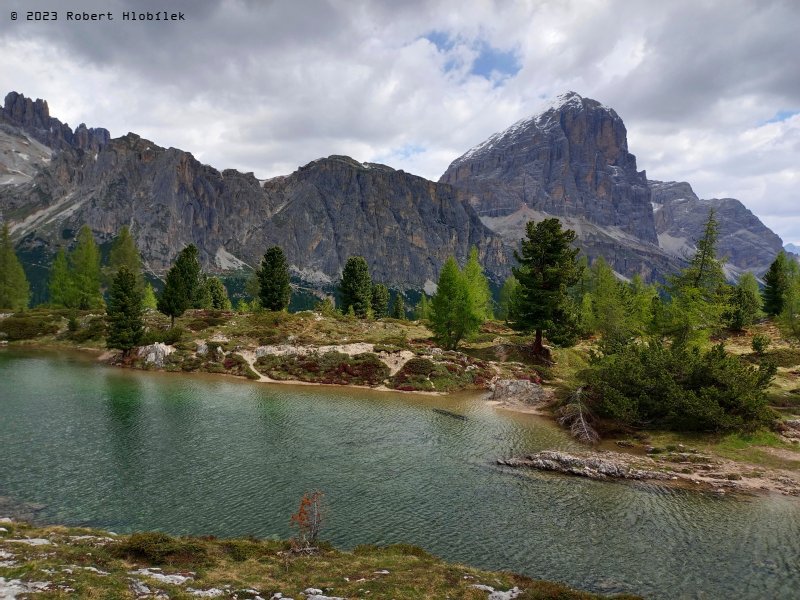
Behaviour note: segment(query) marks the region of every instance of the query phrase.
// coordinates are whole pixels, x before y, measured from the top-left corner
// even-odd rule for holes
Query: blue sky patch
[[[521,64],[518,58],[513,51],[503,51],[492,47],[485,43],[480,43],[480,52],[478,57],[474,61],[470,72],[476,75],[482,76],[488,79],[493,79],[492,73],[496,73],[503,77],[512,77],[519,72],[521,68]]]
[[[776,113],[773,117],[765,121],[764,124],[780,122],[787,120],[795,115],[800,114],[800,111],[781,110]]]

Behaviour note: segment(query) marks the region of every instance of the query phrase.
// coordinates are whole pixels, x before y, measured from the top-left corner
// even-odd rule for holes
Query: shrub
[[[119,557],[141,561],[152,564],[189,565],[207,564],[208,560],[207,548],[198,540],[174,538],[166,534],[158,532],[147,532],[145,533],[135,533],[112,549],[112,553]]]
[[[756,368],[727,353],[721,344],[706,352],[680,345],[666,346],[659,342],[644,344],[631,344],[617,353],[594,358],[590,367],[583,375],[587,383],[587,404],[598,416],[610,418],[630,426],[681,431],[749,431],[773,422],[774,415],[768,406],[765,391],[775,373],[775,366],[767,365]]]
[[[390,370],[374,353],[363,353],[352,356],[337,352],[328,352],[321,355],[315,353],[304,356],[298,355],[275,356],[271,355],[260,357],[255,364],[259,371],[274,379],[283,380],[297,380],[301,381],[345,385],[379,385],[388,377]]]
[[[756,354],[760,356],[764,354],[771,342],[771,338],[767,335],[763,334],[757,334],[753,336],[751,344],[752,349]]]
[[[81,343],[91,340],[95,340],[102,339],[106,334],[106,323],[103,317],[97,316],[99,317],[91,317],[84,327],[80,327],[74,330],[69,329],[69,324],[68,327],[69,333],[68,338],[76,342]]]
[[[14,341],[34,338],[54,334],[58,332],[59,327],[53,316],[48,314],[15,314],[0,321],[0,339],[4,338],[10,341]]]

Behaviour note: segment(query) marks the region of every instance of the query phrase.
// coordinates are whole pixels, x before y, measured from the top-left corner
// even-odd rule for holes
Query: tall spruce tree
[[[388,314],[390,295],[388,288],[383,284],[378,283],[372,286],[371,305],[374,318],[379,319],[387,316]]]
[[[10,309],[17,311],[27,308],[30,296],[30,288],[22,266],[15,252],[10,237],[8,225],[4,223],[0,235],[0,308]]]
[[[175,262],[168,272],[166,277],[165,286],[157,302],[158,310],[164,314],[171,317],[171,324],[174,328],[175,318],[180,316],[189,308],[193,306],[196,299],[200,296],[201,274],[197,248],[192,243],[180,252]]]
[[[262,308],[272,311],[282,311],[288,308],[291,296],[290,279],[287,260],[283,251],[279,246],[273,246],[268,249],[264,255],[260,268],[257,273],[259,284],[259,297]]]
[[[68,259],[65,252],[62,247],[56,254],[51,268],[49,282],[49,302],[51,306],[67,308],[78,308],[78,300],[74,282],[69,266]]]
[[[371,310],[372,286],[368,265],[365,259],[360,256],[351,256],[347,261],[344,267],[340,287],[342,302],[342,312],[346,314],[352,309],[356,317],[365,318]]]
[[[118,268],[111,285],[107,310],[109,325],[107,336],[107,347],[122,350],[124,355],[128,355],[133,347],[138,346],[142,338],[144,327],[142,317],[142,296],[137,287],[136,275],[124,264]]]
[[[569,247],[577,236],[573,230],[562,230],[560,222],[553,217],[536,223],[530,221],[526,226],[526,238],[522,240],[521,251],[514,254],[519,266],[511,269],[519,284],[512,305],[511,323],[513,327],[519,330],[536,332],[532,350],[535,355],[544,355],[543,334],[547,330],[549,339],[566,345],[573,341],[577,326],[576,310],[567,292],[568,288],[576,283],[581,275],[581,268],[576,258],[580,250]]]
[[[488,280],[484,274],[483,269],[479,261],[478,251],[477,247],[473,246],[470,251],[467,262],[464,267],[463,271],[467,284],[473,311],[480,316],[483,321],[491,319],[493,315],[493,303]]]
[[[83,310],[102,308],[104,303],[100,287],[101,281],[100,253],[95,241],[89,225],[84,225],[79,232],[76,246],[70,256],[72,278],[77,299],[77,308]]]
[[[763,309],[765,313],[772,316],[776,316],[781,314],[783,310],[785,297],[789,287],[789,264],[790,260],[785,252],[781,250],[773,261],[764,277],[765,286],[763,292]]]
[[[431,327],[437,339],[446,349],[455,350],[462,339],[466,336],[475,332],[483,321],[482,315],[476,309],[470,296],[469,283],[452,256],[444,264],[438,281],[436,294],[432,297],[430,315]]]

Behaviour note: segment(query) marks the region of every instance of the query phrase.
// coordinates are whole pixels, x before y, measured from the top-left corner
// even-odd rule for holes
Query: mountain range
[[[602,255],[623,278],[638,274],[656,281],[683,266],[712,207],[720,224],[719,250],[731,279],[747,269],[761,275],[783,246],[781,240],[736,199],[699,199],[688,183],[650,181],[628,149],[625,125],[613,109],[570,91],[536,114],[496,134],[455,160],[437,183],[384,165],[338,156],[317,159],[290,174],[266,180],[231,169],[219,171],[179,149],[161,147],[133,133],[112,139],[107,130],[80,125],[74,130],[49,114],[47,102],[10,92],[0,110],[0,216],[7,221],[27,271],[41,267],[60,246],[70,246],[80,226],[88,223],[100,243],[110,242],[122,226],[129,225],[149,271],[161,276],[184,245],[196,243],[205,269],[223,273],[256,266],[267,246],[283,246],[295,279],[319,288],[336,282],[349,255],[365,256],[374,279],[398,289],[424,289],[432,293],[442,264],[450,254],[463,261],[474,245],[489,276],[497,284],[510,274],[514,252],[529,220],[555,216],[578,233],[578,244],[590,259]]]

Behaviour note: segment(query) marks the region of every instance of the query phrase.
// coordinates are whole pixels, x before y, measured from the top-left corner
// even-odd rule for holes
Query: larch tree
[[[731,290],[727,311],[724,316],[728,326],[735,331],[741,331],[755,322],[762,314],[762,299],[757,279],[751,272],[743,273],[737,283]]]
[[[100,253],[95,241],[91,230],[88,225],[84,225],[79,232],[76,246],[70,256],[72,278],[77,301],[77,308],[83,310],[102,308],[104,303],[100,287],[101,281]]]
[[[262,308],[272,311],[282,311],[288,308],[291,296],[290,279],[288,265],[284,251],[278,246],[273,246],[268,249],[263,257],[260,268],[257,272],[259,287],[258,297]]]
[[[67,308],[77,308],[78,301],[73,279],[70,271],[68,259],[65,252],[62,247],[56,254],[50,271],[49,284],[49,301],[51,306]]]
[[[450,256],[445,263],[440,274],[436,292],[431,301],[430,317],[431,327],[437,339],[446,349],[455,350],[463,338],[477,331],[483,321],[483,314],[477,310],[470,294],[469,284],[464,273],[460,270],[454,258]]]
[[[0,235],[0,308],[11,309],[17,311],[27,308],[30,297],[30,287],[22,266],[15,252],[10,237],[8,225],[4,223]]]
[[[559,219],[549,218],[537,223],[529,222],[526,226],[526,238],[522,240],[520,252],[515,251],[515,257],[519,265],[511,270],[519,283],[512,306],[511,324],[518,330],[535,332],[535,337],[532,350],[535,355],[544,355],[543,334],[547,331],[549,339],[566,344],[572,341],[576,325],[575,308],[566,290],[580,279],[581,271],[577,258],[579,250],[570,247],[577,235],[571,230],[562,230]]]
[[[122,266],[126,266],[136,279],[137,283],[137,289],[143,293],[145,284],[142,272],[142,260],[134,239],[128,227],[124,226],[114,240],[109,253],[108,261],[108,265],[106,270],[109,281],[113,279],[116,274]]]
[[[360,318],[366,318],[371,311],[372,285],[368,265],[365,259],[360,256],[351,256],[347,261],[343,270],[340,288],[342,300],[342,312],[346,314],[352,309],[353,313]]]
[[[221,310],[231,310],[231,302],[229,298],[227,290],[221,280],[216,277],[207,277],[206,284],[211,301],[211,308]]]
[[[107,313],[109,325],[106,341],[108,347],[122,350],[124,355],[128,355],[133,347],[138,346],[143,336],[144,326],[142,318],[142,296],[137,287],[136,275],[124,263],[118,269],[111,284],[107,309]]]
[[[483,321],[491,319],[493,315],[493,303],[488,280],[483,272],[483,268],[479,261],[478,248],[473,246],[470,251],[467,262],[464,267],[463,272],[467,285],[473,312],[480,316]]]

